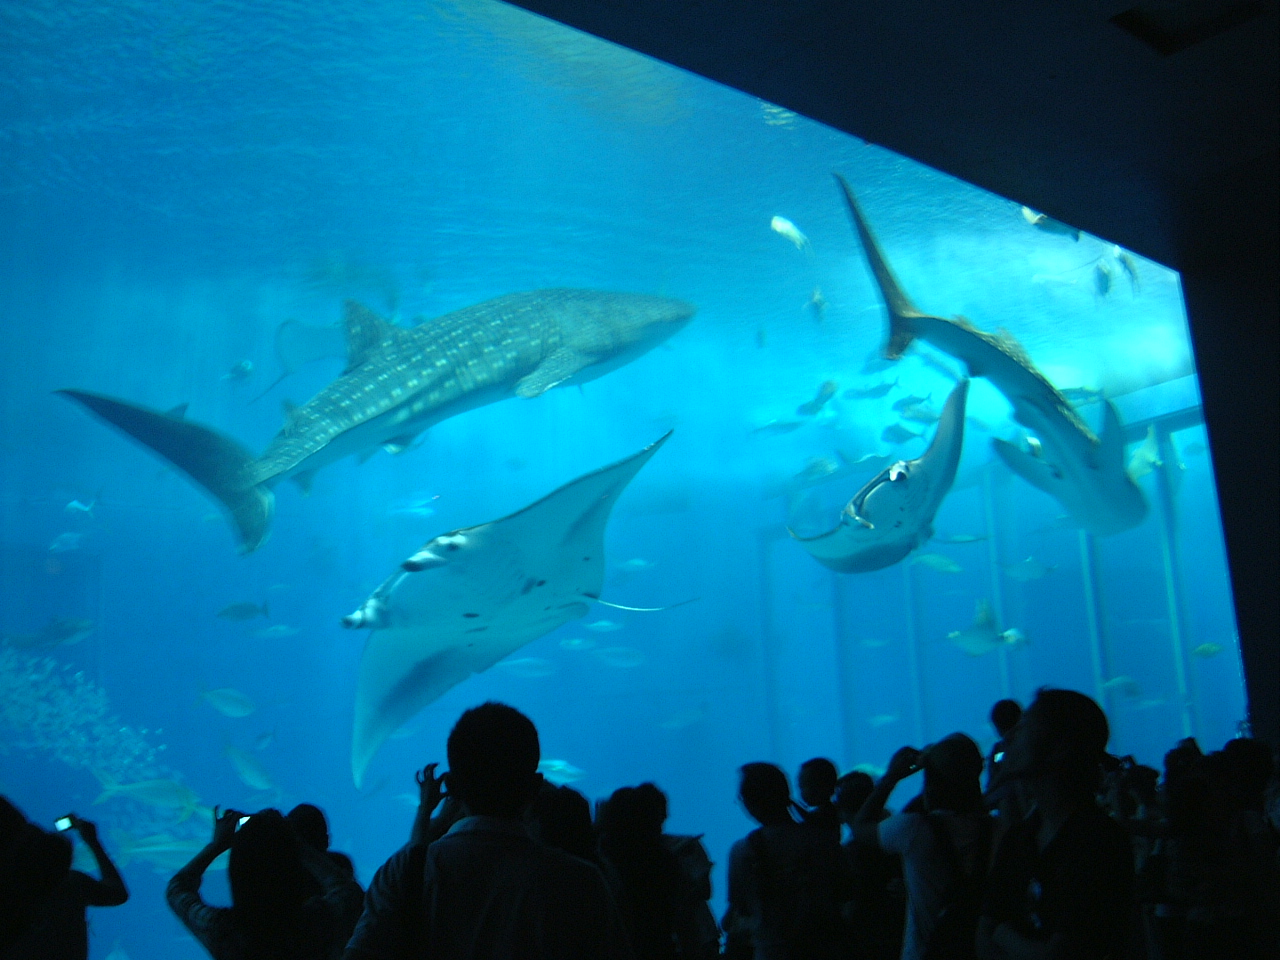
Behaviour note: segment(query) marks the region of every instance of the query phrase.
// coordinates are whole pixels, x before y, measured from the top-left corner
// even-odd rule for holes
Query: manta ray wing
[[[383,742],[414,714],[475,673],[484,671],[532,640],[588,612],[588,604],[599,596],[604,578],[603,538],[613,504],[636,474],[669,437],[669,433],[634,456],[576,479],[526,508],[501,519],[435,537],[386,582],[343,624],[373,628],[364,650],[358,674],[352,749],[352,774],[358,788],[368,764]]]

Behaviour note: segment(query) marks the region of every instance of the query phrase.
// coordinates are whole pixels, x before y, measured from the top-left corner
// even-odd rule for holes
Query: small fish
[[[953,631],[948,634],[948,640],[969,656],[981,656],[1002,647],[1011,648],[1027,643],[1025,636],[1017,629],[998,631],[994,613],[989,601],[981,600],[977,603],[974,621],[971,626],[960,631]]]
[[[811,417],[819,413],[836,392],[839,385],[831,379],[822,383],[813,399],[797,407],[796,412],[797,416]]]
[[[836,451],[845,467],[878,472],[896,461],[898,458],[886,455],[870,454],[854,459],[842,451]]]
[[[421,800],[420,795],[406,792],[403,792],[392,797],[395,801],[409,808],[414,809],[419,807]]]
[[[619,668],[633,668],[645,663],[645,657],[642,652],[633,648],[620,646],[597,649],[592,653],[599,661],[608,666]]]
[[[586,629],[601,633],[617,631],[623,629],[623,625],[619,623],[605,619],[602,619],[586,625]]]
[[[433,496],[420,498],[394,501],[388,512],[394,516],[408,516],[420,518],[428,518],[437,513],[434,504],[441,498],[438,494]]]
[[[1140,290],[1140,282],[1137,263],[1132,255],[1118,246],[1112,246],[1112,254],[1130,280],[1131,291],[1135,296]]]
[[[774,216],[770,222],[770,229],[791,242],[800,250],[811,249],[811,244],[807,237],[789,220],[780,216]]]
[[[963,567],[952,559],[941,554],[933,553],[925,553],[915,556],[912,562],[941,573],[956,574],[963,572]]]
[[[1123,696],[1128,699],[1137,699],[1141,694],[1140,685],[1131,677],[1122,675],[1110,679],[1103,683],[1103,690]]]
[[[221,379],[225,381],[232,381],[236,382],[246,380],[253,374],[254,368],[253,362],[247,359],[242,359],[233,364]]]
[[[900,413],[909,408],[919,406],[926,403],[931,399],[931,395],[920,396],[916,395],[908,395],[895,401],[892,405],[893,410]]]
[[[914,432],[908,429],[899,423],[895,423],[884,429],[881,435],[881,439],[887,442],[895,444],[903,444],[915,439],[921,438],[923,434]]]
[[[558,670],[555,664],[542,658],[531,657],[503,661],[497,665],[505,672],[516,677],[530,679],[548,677]]]
[[[1021,209],[1022,216],[1028,224],[1047,233],[1058,235],[1069,236],[1075,241],[1079,240],[1081,231],[1041,213],[1038,213],[1023,205]]]
[[[835,474],[840,469],[840,464],[828,457],[811,457],[804,468],[793,476],[794,480],[804,485],[811,485],[819,482]]]
[[[870,649],[876,649],[886,647],[891,642],[887,639],[871,638],[863,638],[860,642],[863,647]]]
[[[275,730],[271,730],[260,734],[254,739],[253,749],[256,751],[262,751],[271,746],[274,741],[276,734]]]
[[[903,409],[899,414],[903,419],[928,425],[938,422],[940,415],[935,411],[923,404],[914,404]]]
[[[812,310],[817,320],[820,322],[825,319],[825,315],[828,304],[819,287],[814,287],[809,300],[806,306]]]
[[[74,499],[65,505],[64,512],[70,515],[84,516],[90,519],[94,516],[93,512],[97,502],[96,498],[85,503],[78,499]]]
[[[172,779],[157,779],[121,784],[115,782],[103,774],[96,773],[103,789],[94,801],[95,805],[117,797],[130,800],[168,812],[181,812],[180,821],[184,820],[194,812],[198,803],[198,796],[188,787]]]
[[[584,637],[570,637],[559,640],[559,646],[563,649],[571,651],[579,651],[591,649],[597,645],[595,639]]]
[[[667,717],[658,724],[661,729],[672,731],[685,729],[701,721],[706,715],[706,705],[700,705],[676,711]]]
[[[159,872],[171,874],[189,862],[205,845],[206,841],[200,838],[176,838],[166,832],[137,839],[122,831],[113,831],[113,852],[117,852],[120,867],[135,861],[146,862]],[[209,869],[226,870],[229,857],[224,854],[214,860]],[[114,950],[108,959],[115,955]]]
[[[1030,555],[1025,559],[1012,564],[1003,564],[1002,567],[1005,573],[1009,578],[1018,582],[1027,582],[1041,579],[1057,567],[1053,565],[1047,565]]]
[[[751,432],[753,436],[775,436],[790,433],[805,425],[805,421],[792,421],[774,420],[754,428]]]
[[[1163,461],[1159,454],[1159,445],[1154,425],[1149,425],[1146,436],[1142,443],[1131,456],[1128,465],[1128,471],[1133,479],[1137,480],[1149,474],[1154,470],[1163,467]]]
[[[963,534],[957,534],[948,537],[938,538],[940,543],[953,545],[968,544],[987,540],[987,535]]]
[[[256,706],[251,699],[241,692],[232,688],[219,688],[202,692],[200,697],[214,709],[225,716],[232,718],[242,718],[250,715],[256,711]]]
[[[892,724],[897,722],[899,718],[896,714],[880,714],[868,718],[868,724],[872,727],[878,729]]]
[[[557,786],[561,786],[581,780],[587,775],[585,771],[564,760],[550,758],[541,760],[538,764],[537,770],[546,780]]]
[[[284,624],[278,624],[255,631],[253,636],[259,639],[278,639],[293,636],[300,632],[299,628]]]
[[[274,789],[274,784],[268,772],[258,760],[246,752],[232,745],[228,744],[224,749],[224,754],[230,762],[240,780],[247,786],[255,790],[265,791]]]
[[[64,532],[55,537],[48,547],[49,553],[63,553],[75,551],[81,548],[84,537],[84,533],[72,532]]]
[[[266,602],[260,605],[249,602],[236,602],[225,607],[215,615],[219,618],[235,622],[249,621],[260,616],[269,618],[270,614]]]
[[[1106,261],[1101,260],[1095,265],[1094,272],[1094,284],[1095,292],[1101,297],[1105,298],[1109,294],[1112,284],[1112,269]]]
[[[638,572],[650,569],[655,566],[654,562],[650,561],[646,559],[637,557],[625,561],[619,565],[621,569],[631,572]]]
[[[867,387],[845,389],[842,398],[854,400],[883,398],[898,385],[896,378],[893,382],[883,381]]]
[[[1203,658],[1209,658],[1217,655],[1222,652],[1224,648],[1219,644],[1211,642],[1206,642],[1192,649],[1192,653],[1196,656]]]
[[[866,359],[861,369],[861,374],[869,374],[878,373],[888,369],[893,366],[896,361],[887,359],[881,355],[879,351],[873,351]]]

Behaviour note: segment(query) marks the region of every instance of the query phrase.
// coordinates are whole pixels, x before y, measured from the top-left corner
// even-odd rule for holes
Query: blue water
[[[1009,202],[771,106],[488,0],[425,3],[49,2],[15,0],[0,7],[0,357],[0,635],[36,634],[54,617],[93,621],[86,639],[36,650],[0,645],[0,789],[43,823],[71,809],[98,820],[113,852],[161,834],[198,846],[207,824],[114,798],[96,806],[96,770],[121,782],[173,777],[209,806],[320,803],[365,881],[409,832],[414,768],[437,758],[460,710],[491,697],[514,703],[538,722],[545,756],[574,766],[589,797],[652,778],[671,794],[671,831],[700,833],[717,862],[750,825],[733,800],[738,764],[766,758],[793,770],[810,755],[881,767],[896,747],[964,730],[988,744],[987,709],[1001,695],[1028,699],[1041,683],[1079,688],[1101,698],[1113,723],[1113,749],[1152,764],[1184,734],[1218,748],[1245,715],[1239,657],[1216,501],[1177,274],[1136,257],[1137,286],[1108,241],[1039,231]],[[332,326],[350,296],[404,325],[513,291],[554,285],[656,293],[695,302],[698,316],[666,345],[588,385],[492,405],[438,424],[408,453],[328,466],[308,499],[282,484],[272,538],[244,558],[213,504],[185,479],[51,392],[64,386],[99,391],[162,409],[187,401],[190,416],[260,451],[281,424],[281,400],[304,401],[341,372],[339,357],[311,361],[255,402],[279,371],[274,338],[283,320]],[[1148,419],[1177,413],[1166,523],[1155,469],[1138,481],[1154,507],[1141,527],[1095,542],[1059,519],[1065,510],[994,462],[987,436],[1020,437],[1000,394],[974,380],[964,461],[924,553],[949,558],[958,573],[911,560],[872,574],[836,575],[814,563],[785,531],[819,532],[878,466],[823,473],[868,455],[918,456],[925,439],[896,446],[879,439],[906,392],[942,401],[951,383],[916,353],[882,373],[861,373],[883,336],[885,316],[830,173],[849,178],[905,286],[924,309],[1011,331],[1056,385],[1106,390],[1140,442]],[[622,497],[607,530],[607,600],[639,607],[698,601],[651,615],[598,608],[451,690],[382,747],[358,792],[349,774],[352,703],[363,636],[338,625],[397,564],[436,533],[505,516],[583,473],[631,454],[673,427],[676,433]],[[93,914],[94,956],[201,956],[162,903],[169,865],[135,854],[125,867],[132,903]],[[946,639],[971,623],[979,599],[1027,641],[972,657]],[[257,707],[248,717],[222,717],[199,694],[217,687],[239,690]],[[228,746],[252,755],[272,782],[268,791],[245,785],[226,756]],[[215,614],[233,602],[268,603],[271,618],[232,623]],[[769,228],[772,216],[789,218],[811,241],[803,251]],[[795,414],[830,379],[840,390],[816,417]],[[842,391],[898,379],[884,399],[844,400]],[[205,893],[225,898],[225,874],[210,873]],[[245,380],[225,376],[244,359],[254,366]],[[1079,409],[1096,426],[1099,405]]]

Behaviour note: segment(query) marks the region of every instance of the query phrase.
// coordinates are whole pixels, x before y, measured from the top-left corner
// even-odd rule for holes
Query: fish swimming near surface
[[[250,698],[241,692],[233,688],[219,688],[203,691],[199,697],[219,713],[230,718],[244,718],[256,712],[256,706]]]
[[[94,516],[93,512],[98,500],[94,498],[85,503],[78,499],[74,499],[67,503],[64,508],[64,512],[70,515],[85,517],[92,520]]]
[[[1223,648],[1221,645],[1211,642],[1206,642],[1192,649],[1192,653],[1197,656],[1203,658],[1207,658],[1215,656],[1222,652]]]
[[[970,376],[986,378],[1012,403],[1014,418],[1035,434],[1041,445],[1037,455],[996,437],[992,443],[1001,460],[1026,481],[1059,500],[1084,529],[1097,535],[1110,535],[1139,525],[1149,509],[1144,495],[1124,468],[1124,430],[1113,403],[1104,402],[1102,437],[1095,436],[1054,386],[1038,371],[1021,346],[1007,334],[993,337],[960,318],[952,320],[921,313],[901,288],[865,220],[848,183],[837,175],[851,218],[889,313],[889,333],[883,352],[887,358],[899,358],[917,337],[966,364]]]
[[[391,516],[409,516],[426,519],[436,514],[436,503],[440,498],[438,494],[432,496],[413,498],[393,502],[388,512]]]
[[[980,656],[1001,648],[1012,648],[1025,643],[1025,638],[1020,631],[1013,629],[1000,631],[996,622],[993,610],[989,601],[981,600],[977,602],[974,622],[963,630],[950,632],[947,639],[963,652],[971,656]]]
[[[1011,579],[1020,582],[1027,582],[1042,579],[1057,567],[1045,564],[1031,556],[1015,563],[1001,565],[1005,575]]]
[[[215,615],[219,618],[235,622],[242,622],[252,620],[258,617],[270,617],[269,609],[267,603],[257,604],[250,602],[238,602],[227,605]]]
[[[835,381],[829,380],[821,384],[814,398],[798,407],[795,413],[799,416],[811,417],[817,415],[835,394],[839,386]]]
[[[577,478],[526,508],[501,519],[437,536],[402,564],[355,612],[342,620],[345,627],[371,629],[358,670],[352,749],[352,775],[358,788],[372,758],[387,737],[423,708],[472,675],[487,670],[531,641],[589,612],[591,603],[599,600],[605,576],[604,531],[615,503],[630,482],[668,438],[669,434],[622,461]]]
[[[537,771],[548,781],[557,786],[561,786],[581,780],[587,775],[585,771],[564,760],[551,758],[539,760]]]
[[[841,396],[845,399],[857,400],[864,399],[877,399],[885,396],[899,384],[896,379],[892,381],[883,381],[867,387],[858,387],[846,389]]]
[[[503,660],[496,666],[510,675],[527,679],[533,679],[546,677],[555,673],[557,669],[555,664],[543,658],[532,657]]]
[[[584,383],[626,364],[666,340],[688,322],[696,308],[681,301],[653,296],[560,288],[511,294],[445,315],[411,329],[395,326],[353,301],[346,304],[347,365],[343,373],[303,406],[294,409],[260,458],[234,440],[197,423],[111,397],[77,390],[58,390],[182,470],[221,505],[234,526],[243,552],[255,551],[267,538],[274,508],[273,486],[290,477],[306,492],[318,469],[352,454],[369,456],[379,448],[402,453],[429,426],[471,409],[514,396],[532,399],[557,386]]]
[[[963,567],[954,560],[941,554],[933,553],[925,553],[915,556],[912,562],[926,567],[937,572],[949,574],[957,574],[963,572]]]
[[[596,632],[604,633],[617,631],[623,629],[623,624],[606,619],[603,619],[586,625],[585,628]]]
[[[836,571],[850,573],[874,571],[897,563],[933,536],[933,518],[954,481],[963,442],[965,405],[968,389],[968,380],[959,382],[946,401],[936,432],[927,450],[917,460],[897,461],[878,474],[859,490],[841,512],[838,525],[826,533],[808,538],[791,534],[816,560]]]
[[[571,637],[559,640],[559,646],[563,649],[573,651],[579,651],[591,649],[597,645],[594,639],[583,637]]]
[[[812,248],[809,239],[797,228],[795,224],[786,218],[779,216],[773,216],[770,222],[770,229],[791,242],[798,249],[803,251]]]
[[[1052,218],[1042,213],[1038,213],[1025,206],[1021,206],[1021,213],[1024,220],[1032,226],[1047,233],[1071,237],[1074,241],[1078,241],[1081,234],[1080,230]]]
[[[253,374],[254,368],[253,362],[247,359],[242,359],[231,366],[228,371],[222,377],[223,380],[234,381],[242,381],[247,379]]]
[[[264,791],[275,790],[275,785],[270,775],[260,761],[245,751],[229,744],[224,747],[224,754],[231,764],[240,780],[247,786],[255,790]]]
[[[48,551],[55,554],[75,551],[81,548],[85,534],[77,532],[65,532],[60,534],[49,544]]]
[[[924,435],[910,430],[899,423],[894,423],[884,429],[881,434],[881,439],[889,443],[898,444],[903,444],[915,439],[919,439]]]
[[[104,774],[95,771],[103,789],[94,802],[95,806],[115,798],[128,799],[168,813],[179,813],[179,822],[188,818],[196,809],[199,798],[190,788],[172,779],[157,779],[120,784]]]
[[[1108,692],[1123,696],[1128,699],[1135,699],[1141,696],[1141,688],[1137,681],[1126,675],[1121,675],[1105,681],[1101,686]]]

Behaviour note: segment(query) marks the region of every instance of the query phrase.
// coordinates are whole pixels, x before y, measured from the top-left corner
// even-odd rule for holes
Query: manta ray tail
[[[900,359],[915,337],[910,318],[921,314],[900,286],[862,214],[850,186],[840,174],[834,174],[843,192],[853,223],[862,243],[868,264],[879,287],[889,313],[889,334],[883,350],[884,357],[893,360]]]
[[[254,456],[235,441],[197,423],[106,396],[75,390],[56,391],[73,400],[163,458],[193,479],[225,509],[238,534],[242,552],[251,552],[264,542],[269,532],[274,500],[271,490],[253,480]]]

